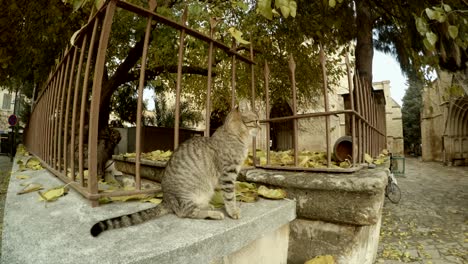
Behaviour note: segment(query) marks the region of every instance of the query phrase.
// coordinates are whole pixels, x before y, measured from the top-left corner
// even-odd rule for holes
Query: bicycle
[[[397,183],[397,181],[392,171],[392,165],[393,161],[392,158],[392,154],[390,154],[390,166],[389,170],[388,181],[385,191],[385,195],[392,203],[397,204],[401,199],[401,191]]]

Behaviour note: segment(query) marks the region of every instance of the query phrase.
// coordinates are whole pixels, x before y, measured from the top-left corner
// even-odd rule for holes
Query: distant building
[[[8,133],[9,129],[8,118],[12,113],[13,115],[15,100],[15,93],[11,92],[6,89],[4,89],[0,88],[0,134],[7,133]]]
[[[404,154],[404,147],[403,130],[402,117],[401,106],[391,97],[390,88],[390,81],[386,80],[379,82],[374,82],[373,85],[374,90],[383,90],[386,102],[385,106],[386,116],[386,124],[387,144],[387,148],[391,153],[400,155]]]
[[[442,161],[448,164],[452,164],[456,162],[463,162],[468,160],[468,86],[467,73],[460,73],[456,74],[445,72],[438,72],[438,78],[429,86],[424,88],[422,99],[423,103],[423,109],[421,115],[422,159],[426,161]]]

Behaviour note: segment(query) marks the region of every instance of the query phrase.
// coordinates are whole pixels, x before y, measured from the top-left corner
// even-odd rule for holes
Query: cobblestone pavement
[[[398,184],[402,192],[402,197],[399,204],[392,204],[387,198],[384,205],[379,247],[376,263],[392,264],[397,263],[452,264],[468,264],[468,167],[448,167],[436,162],[423,162],[416,158],[406,158],[405,176],[397,177]]]

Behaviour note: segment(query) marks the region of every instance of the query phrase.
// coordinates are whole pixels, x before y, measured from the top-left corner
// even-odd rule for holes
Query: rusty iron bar
[[[297,100],[295,74],[296,65],[292,53],[289,58],[289,62],[288,63],[290,71],[291,84],[292,94],[292,105],[293,117],[297,116]],[[298,167],[298,127],[297,118],[293,118],[293,136],[294,158],[294,165]]]
[[[184,50],[185,33],[185,29],[180,30],[180,38],[178,58],[177,80],[176,87],[176,105],[175,114],[174,137],[174,149],[177,149],[179,143],[179,139],[180,113],[180,94],[182,78],[182,69]],[[187,19],[187,5],[184,10],[184,12],[181,19],[183,25],[184,23],[185,26]]]
[[[255,112],[256,112],[255,103],[255,96],[256,98],[255,89],[255,70],[253,66],[254,65],[250,65],[251,73],[251,110]],[[255,166],[256,162],[256,136],[254,136],[252,140],[252,147],[253,163]],[[252,36],[250,38],[250,58],[253,62],[254,58],[254,54]]]
[[[70,144],[71,170],[72,179],[74,180],[76,179],[75,170],[75,151],[76,128],[77,126],[76,121],[78,101],[80,83],[82,66],[84,58],[85,50],[87,43],[87,35],[85,35],[82,43],[76,76],[73,101],[72,112],[72,123],[71,132],[70,136],[71,136]],[[84,186],[84,181],[81,181],[81,186]],[[81,156],[77,157],[81,159]]]
[[[265,87],[266,113],[266,120],[270,120],[270,116],[269,89],[269,78],[270,72],[268,64],[268,63],[265,59],[264,74]],[[270,164],[270,122],[266,122],[266,152],[267,164]]]
[[[55,98],[54,102],[55,108],[56,109],[54,115],[54,124],[53,131],[54,135],[53,146],[53,167],[57,169],[58,163],[58,147],[60,143],[58,137],[59,139],[59,126],[59,118],[61,110],[59,106],[60,100],[60,96],[62,88],[63,74],[64,68],[62,63],[59,68],[61,68],[58,73],[58,80],[55,93]]]
[[[367,82],[364,82],[364,90],[365,94],[364,99],[365,97],[366,115],[366,119],[369,123],[370,121],[370,101],[369,97],[370,93],[370,89]],[[370,125],[369,125],[365,128],[367,128],[366,135],[366,153],[372,155],[371,150],[371,132]]]
[[[288,121],[286,120],[298,119],[314,117],[327,116],[343,114],[354,114],[357,119],[362,121],[365,124],[371,126],[366,119],[355,110],[351,110],[347,109],[349,110],[338,110],[326,112],[321,112],[302,114],[298,114],[295,116],[278,117],[260,120],[260,123],[275,122]],[[379,134],[383,135],[383,132],[376,129]]]
[[[349,90],[350,106],[350,110],[355,111],[354,100],[354,88],[351,74],[349,58],[349,54],[347,53],[346,52],[345,60]],[[356,155],[357,155],[356,151],[357,141],[355,128],[356,130],[356,118],[354,113],[350,114],[351,120],[351,126],[352,148],[352,166],[355,167],[356,165]]]
[[[207,88],[206,101],[206,109],[205,122],[206,124],[204,134],[205,138],[210,136],[210,129],[211,107],[211,100],[212,78],[212,71],[213,57],[213,53],[214,45],[212,40],[210,40],[209,43],[208,60],[207,64],[208,64]],[[210,18],[210,39],[213,39],[214,35],[215,28],[218,22],[219,21],[215,18]]]
[[[143,91],[145,83],[145,77],[147,58],[147,54],[149,46],[149,40],[151,32],[152,17],[148,15],[148,19],[145,32],[144,45],[141,60],[140,76],[139,83],[138,94],[137,111],[136,134],[136,146],[135,169],[135,186],[137,190],[141,190],[140,160],[141,158],[141,138],[142,114],[142,109]],[[149,3],[151,9],[156,8],[156,0],[151,0]]]
[[[80,109],[79,134],[79,176],[82,183],[84,183],[84,152],[83,154],[84,148],[85,119],[86,111],[86,107],[88,99],[88,86],[89,74],[91,63],[92,57],[94,53],[94,49],[96,36],[98,27],[99,19],[94,20],[94,25],[88,50],[87,56],[87,60],[85,68],[84,80],[82,89],[81,104]],[[88,168],[89,166],[89,154],[88,152]],[[89,143],[88,145],[88,151],[89,149]]]
[[[56,128],[57,104],[57,93],[60,83],[60,71],[58,71],[56,76],[55,77],[54,85],[52,87],[52,116],[50,130],[51,135],[50,154],[50,163],[55,169],[55,148],[57,143],[55,138],[56,134],[55,132]]]
[[[358,131],[357,129],[358,135],[358,163],[362,163],[364,154],[363,151],[364,144],[363,131],[364,124],[362,120],[364,119],[358,119]],[[362,108],[361,93],[362,88],[359,81],[359,74],[356,70],[354,78],[356,95],[356,100],[357,108],[359,115],[363,112]]]
[[[235,50],[220,42],[216,40],[212,39],[208,36],[204,34],[190,28],[185,25],[172,20],[162,16],[162,15],[150,11],[125,1],[118,1],[117,4],[120,7],[143,16],[151,15],[155,21],[162,23],[168,26],[178,30],[184,30],[186,34],[190,35],[194,37],[207,43],[212,41],[215,47],[221,49],[226,53],[231,56],[235,56],[242,61],[249,64],[257,64],[249,58],[239,53]]]
[[[67,155],[68,151],[67,152],[68,140],[68,133],[70,130],[68,127],[69,114],[70,110],[71,99],[71,95],[74,76],[75,66],[77,55],[78,49],[72,45],[72,49],[74,49],[73,56],[70,73],[68,86],[67,97],[65,112],[64,136],[64,144],[63,148],[64,154],[64,171],[65,175],[67,175],[68,165]],[[73,162],[73,156],[71,156],[72,164]]]
[[[101,99],[102,84],[104,73],[104,68],[106,59],[106,55],[110,34],[113,18],[116,8],[116,0],[111,0],[108,4],[103,22],[102,23],[102,27],[96,59],[92,93],[92,97],[89,122],[89,134],[88,147],[89,151],[88,158],[89,175],[88,180],[88,190],[92,196],[98,194],[97,175],[97,159],[99,114],[99,106]],[[90,204],[94,207],[98,205],[98,200],[92,199]]]
[[[326,67],[326,60],[322,45],[320,42],[320,61],[322,68],[323,87],[324,105],[324,110],[325,112],[329,112],[328,88],[328,81]],[[327,159],[327,168],[331,168],[331,147],[330,126],[330,117],[328,114],[327,116],[325,116],[326,133],[326,137]]]
[[[51,132],[53,124],[52,121],[54,108],[53,110],[53,89],[56,84],[56,77],[54,76],[52,80],[51,84],[48,88],[47,97],[47,106],[48,104],[47,111],[47,124],[46,135],[47,139],[46,144],[47,148],[46,153],[46,157],[47,157],[46,161],[49,165],[53,162],[51,162],[52,154],[51,156],[52,148],[52,134]]]
[[[231,109],[234,109],[236,102],[236,56],[234,55],[232,55],[231,70]],[[233,37],[232,40],[232,50],[236,50],[237,47],[236,42],[236,41]]]
[[[66,63],[63,82],[62,87],[62,92],[60,102],[60,113],[59,128],[60,130],[58,136],[58,158],[59,156],[58,165],[58,171],[60,172],[63,167],[61,166],[65,163],[63,162],[62,161],[62,155],[66,152],[62,153],[62,146],[65,146],[65,144],[60,144],[65,141],[62,137],[63,132],[67,129],[63,126],[64,122],[63,118],[65,117],[64,113],[66,90],[67,92],[66,86],[68,79],[68,75],[71,57],[67,55],[66,59]],[[67,46],[65,54],[68,54],[68,48]]]

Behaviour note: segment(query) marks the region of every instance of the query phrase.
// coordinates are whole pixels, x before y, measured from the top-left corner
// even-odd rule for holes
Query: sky
[[[406,78],[402,75],[400,67],[397,61],[391,56],[378,51],[374,50],[373,67],[373,82],[378,82],[388,80],[390,81],[390,93],[392,98],[402,107],[402,99],[404,95],[407,88],[406,82]]]

